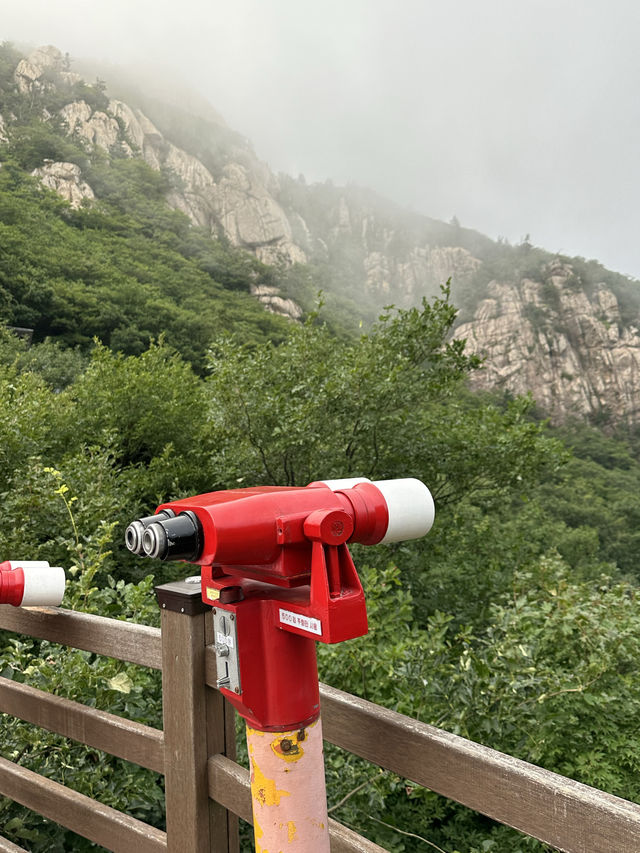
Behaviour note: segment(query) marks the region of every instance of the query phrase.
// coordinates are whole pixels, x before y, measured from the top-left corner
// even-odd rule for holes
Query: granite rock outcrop
[[[476,389],[503,390],[513,394],[531,393],[540,409],[558,424],[572,417],[613,424],[640,422],[640,330],[637,325],[623,323],[617,296],[602,283],[590,293],[576,287],[570,265],[561,264],[553,268],[543,283],[525,278],[517,283],[492,281],[487,296],[479,303],[472,320],[459,326],[456,335],[467,340],[467,350],[484,357],[484,366],[471,380]]]
[[[92,201],[95,197],[94,192],[87,182],[82,179],[80,167],[75,164],[66,162],[54,162],[48,161],[41,167],[34,170],[32,174],[40,179],[43,185],[53,190],[70,203],[71,207],[78,209],[85,200]]]

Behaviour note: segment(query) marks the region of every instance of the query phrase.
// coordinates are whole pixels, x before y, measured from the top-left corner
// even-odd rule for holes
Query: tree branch
[[[328,809],[328,814],[330,814],[341,807],[343,805],[353,796],[373,782],[378,778],[379,774],[377,774],[366,780],[354,789],[348,793],[337,803]]]

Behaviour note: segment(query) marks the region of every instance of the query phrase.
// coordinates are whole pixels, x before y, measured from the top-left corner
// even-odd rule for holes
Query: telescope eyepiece
[[[143,553],[147,556],[165,561],[175,561],[179,560],[194,561],[201,555],[204,545],[203,531],[197,515],[191,511],[184,511],[173,517],[159,519],[157,515],[154,521],[147,526],[142,536],[142,545]]]
[[[142,539],[142,547],[145,555],[152,558],[164,559],[168,548],[168,541],[165,531],[159,523],[153,523],[144,531]]]
[[[125,535],[125,543],[128,550],[140,556],[144,556],[143,539],[145,531],[149,525],[156,522],[161,519],[167,519],[175,516],[175,512],[169,509],[165,509],[156,514],[141,518],[133,522],[126,528]]]

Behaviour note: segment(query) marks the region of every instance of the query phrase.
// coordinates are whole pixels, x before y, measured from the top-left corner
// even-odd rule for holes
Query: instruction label
[[[314,634],[320,636],[322,633],[322,628],[320,620],[279,608],[279,615],[280,623],[286,625],[300,629]]]

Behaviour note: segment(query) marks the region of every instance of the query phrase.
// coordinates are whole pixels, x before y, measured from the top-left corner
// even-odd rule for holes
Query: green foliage
[[[378,703],[583,782],[637,801],[640,796],[638,785],[638,742],[637,710],[640,697],[634,673],[638,652],[637,589],[604,577],[581,583],[572,580],[565,564],[553,553],[540,560],[532,571],[514,576],[510,592],[493,604],[489,627],[481,635],[468,628],[454,629],[451,618],[437,612],[424,628],[418,626],[411,596],[396,569],[362,571],[372,626],[369,635],[339,647],[319,646],[320,669],[324,681]],[[329,766],[331,804],[344,801],[334,815],[388,845],[377,829],[378,824],[397,827],[399,833],[387,833],[389,850],[420,851],[424,842],[401,833],[405,828],[447,850],[489,849],[497,853],[544,848],[393,775],[377,771],[333,749]]]
[[[68,162],[72,162],[82,167],[87,165],[87,156],[83,149],[71,141],[63,133],[62,126],[59,120],[44,122],[39,117],[32,119],[30,123],[21,125],[12,130],[10,151],[12,156],[21,169],[29,172],[44,165],[45,160]]]
[[[533,466],[544,466],[539,427],[524,420],[527,404],[515,403],[504,416],[491,406],[466,407],[459,397],[460,381],[478,362],[464,354],[463,342],[446,340],[456,315],[445,288],[443,297],[416,309],[383,315],[378,324],[355,344],[340,344],[326,326],[317,326],[311,318],[305,325],[293,328],[286,341],[278,347],[268,344],[251,351],[240,347],[233,338],[221,340],[212,351],[208,386],[212,395],[211,417],[226,441],[218,447],[221,468],[232,474],[229,483],[250,474],[252,481],[301,485],[321,476],[335,476],[356,471],[367,476],[390,477],[411,471],[421,473],[433,486],[442,503],[459,499],[461,492],[481,492],[516,483]],[[465,449],[464,460],[451,451]],[[539,449],[542,456],[532,463]]]
[[[236,258],[237,253],[190,231],[185,216],[169,210],[160,199],[166,179],[138,161],[120,160],[113,167],[117,191],[101,185],[105,204],[86,210],[70,211],[68,205],[8,162],[0,172],[0,239],[4,248],[0,260],[0,303],[5,305],[9,324],[33,328],[36,342],[51,335],[68,346],[89,347],[94,337],[126,353],[140,353],[161,334],[198,368],[202,368],[207,345],[217,333],[235,330],[246,341],[255,343],[266,335],[279,340],[286,326],[285,321],[267,313],[248,292],[253,281],[260,281],[261,265]],[[212,278],[214,257],[232,283],[232,290]],[[121,211],[126,198],[130,213]],[[40,250],[42,244],[50,247],[45,254]]]
[[[3,676],[158,728],[162,728],[161,687],[160,674],[143,668],[41,641],[0,633],[0,672]],[[162,776],[60,737],[11,717],[3,723],[0,753],[5,757],[105,804],[127,812],[153,825],[162,826],[164,818]],[[39,472],[47,484],[45,489],[49,512],[57,505],[66,525],[61,524],[56,544],[63,555],[62,564],[68,567],[64,606],[91,613],[149,624],[157,624],[158,616],[151,575],[137,585],[114,579],[106,570],[110,555],[108,549],[116,522],[90,522],[83,507],[58,470],[46,467]],[[0,819],[6,836],[36,853],[54,850],[88,851],[96,846],[53,823],[45,822],[37,815],[8,800],[0,800]],[[91,530],[90,535],[82,535],[80,530]]]
[[[103,81],[68,83],[65,77],[50,69],[27,96],[19,94],[12,76],[19,57],[9,44],[0,46],[0,113],[6,117],[9,142],[2,146],[0,180],[0,309],[4,322],[33,329],[35,342],[50,337],[67,347],[88,349],[94,337],[125,354],[140,354],[161,334],[201,371],[210,341],[223,332],[235,332],[246,342],[255,344],[267,338],[281,340],[287,322],[266,312],[250,293],[253,285],[273,282],[273,272],[250,256],[190,226],[188,218],[167,206],[166,195],[177,186],[177,177],[169,171],[154,171],[140,159],[121,157],[122,133],[112,153],[89,148],[85,139],[68,135],[59,114],[60,107],[77,100],[85,100],[94,111],[104,109],[108,102]],[[47,160],[76,163],[96,193],[97,201],[76,211],[28,174]]]
[[[0,528],[0,553],[45,558],[70,568],[69,605],[104,614],[152,621],[158,618],[148,580],[134,585],[149,568],[159,581],[186,570],[134,559],[121,545],[125,524],[168,498],[248,482],[302,483],[324,476],[366,473],[386,477],[416,474],[432,484],[438,497],[438,521],[424,542],[390,546],[378,556],[396,560],[402,571],[364,569],[370,615],[371,635],[337,649],[319,649],[324,678],[373,700],[528,756],[532,745],[513,741],[519,725],[517,703],[490,729],[491,707],[484,710],[472,726],[476,692],[490,689],[470,680],[499,666],[486,663],[495,648],[522,638],[521,626],[505,616],[516,586],[530,583],[532,602],[541,596],[550,571],[539,569],[551,540],[558,541],[579,569],[582,585],[567,586],[567,595],[581,596],[605,564],[599,540],[585,519],[551,519],[536,491],[539,478],[560,477],[566,454],[529,415],[530,400],[515,400],[499,406],[466,393],[461,384],[476,362],[464,354],[463,344],[446,342],[455,314],[445,289],[442,298],[415,310],[390,313],[356,342],[342,342],[312,316],[305,325],[293,326],[281,346],[240,347],[225,339],[213,350],[211,376],[204,381],[164,342],[137,356],[123,356],[95,344],[89,363],[75,365],[68,383],[45,381],[50,361],[60,357],[49,342],[28,348],[12,334],[0,335],[0,357],[5,367],[0,379],[0,492],[6,524]],[[495,839],[495,850],[519,849],[510,835],[440,799],[331,750],[327,765],[333,806],[355,789],[335,813],[395,851],[425,843],[397,831],[406,829],[447,849],[480,849],[487,839]],[[162,821],[157,780],[109,759],[105,788],[93,790],[88,770],[95,758],[16,723],[6,747],[27,762],[115,804],[135,803],[135,813],[158,824]],[[59,682],[60,692],[77,682],[77,696],[118,710],[125,701],[143,721],[157,713],[160,687],[132,669],[68,652]],[[4,664],[15,678],[48,676],[48,649],[8,646]],[[21,811],[9,811],[15,826],[36,851],[67,836],[59,828],[47,829]],[[603,450],[594,439],[584,447],[599,461],[634,469],[634,459],[610,441]],[[566,686],[550,662],[540,658],[540,692],[549,694]],[[535,757],[559,767],[569,756],[552,751]],[[504,691],[506,676],[529,678],[514,665],[496,681]],[[359,548],[355,558],[360,567],[371,559],[371,549]],[[614,644],[594,650],[594,661],[613,655]],[[466,648],[474,666],[460,669]],[[615,789],[624,793],[627,777],[620,775]]]

